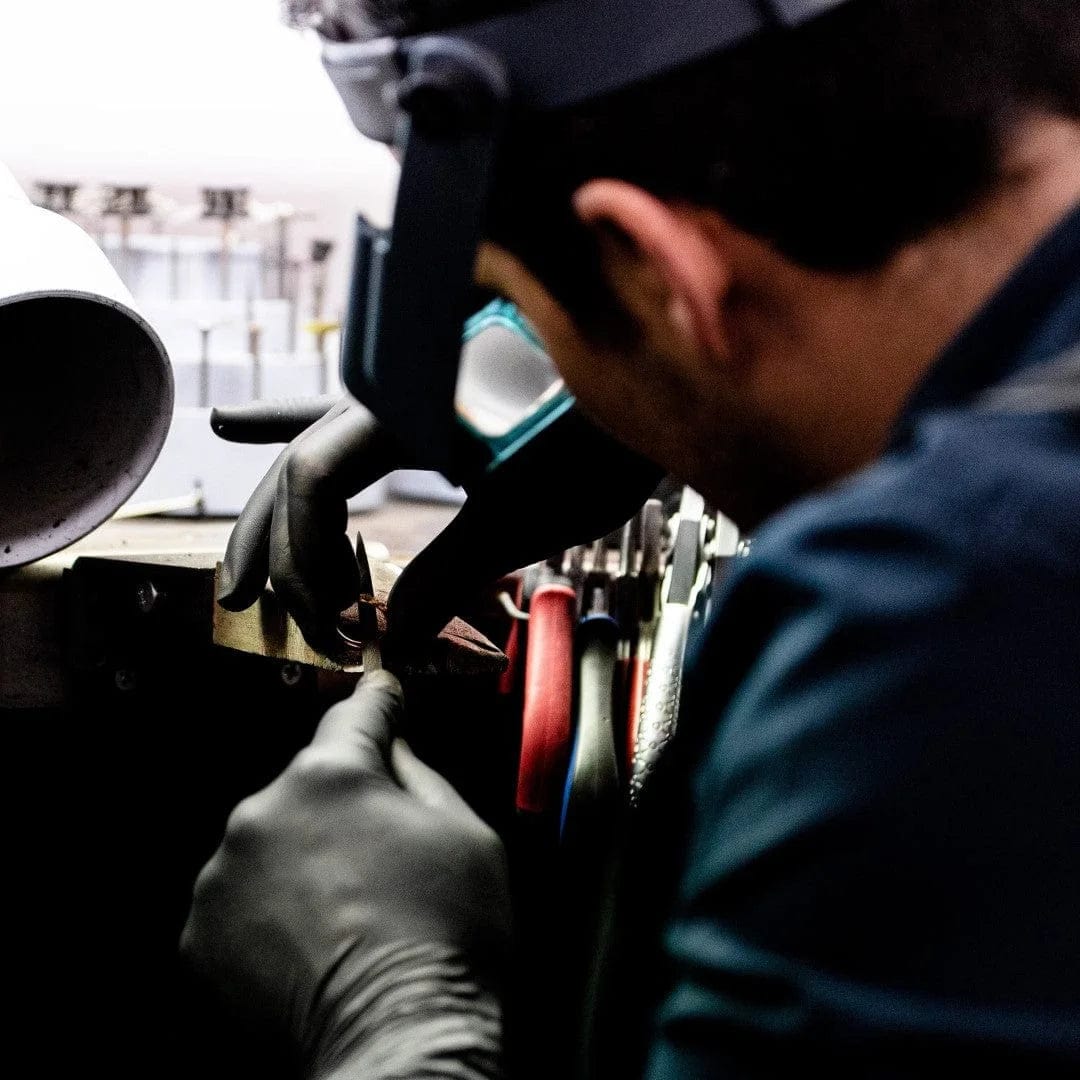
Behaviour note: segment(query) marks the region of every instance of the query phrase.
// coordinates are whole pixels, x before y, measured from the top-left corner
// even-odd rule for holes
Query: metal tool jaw
[[[362,671],[366,674],[382,668],[382,659],[379,641],[375,588],[372,572],[362,535],[358,532],[356,537],[355,550],[359,572],[358,603],[359,644],[362,660]]]

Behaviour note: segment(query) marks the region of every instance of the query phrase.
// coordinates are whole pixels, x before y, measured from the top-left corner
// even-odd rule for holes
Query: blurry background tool
[[[0,568],[22,565],[52,553],[79,539],[105,520],[134,492],[156,459],[166,437],[173,405],[173,380],[168,358],[159,338],[135,308],[132,297],[101,250],[76,224],[46,209],[32,205],[6,169],[0,165],[0,226],[5,256],[0,262],[0,335],[5,351],[4,392],[0,397],[0,504],[5,508],[0,533]]]

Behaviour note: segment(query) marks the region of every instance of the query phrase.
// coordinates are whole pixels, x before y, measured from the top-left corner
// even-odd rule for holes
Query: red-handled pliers
[[[575,590],[565,578],[556,576],[535,588],[530,602],[526,655],[522,739],[515,807],[521,812],[557,820],[568,766],[573,733],[574,646],[573,635],[577,602]]]

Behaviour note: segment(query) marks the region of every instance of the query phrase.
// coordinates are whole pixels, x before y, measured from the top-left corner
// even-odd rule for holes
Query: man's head
[[[803,490],[856,468],[878,452],[907,395],[934,357],[1039,236],[1080,194],[1080,109],[1080,11],[1073,0],[855,0],[796,31],[768,33],[733,51],[559,115],[513,117],[500,159],[481,277],[516,300],[537,325],[570,387],[599,422],[701,488],[737,520],[748,525]],[[529,4],[506,0],[368,0],[368,11],[391,32],[427,32]]]

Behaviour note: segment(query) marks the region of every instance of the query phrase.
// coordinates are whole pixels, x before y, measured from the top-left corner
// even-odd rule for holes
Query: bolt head
[[[289,662],[283,664],[280,673],[281,680],[287,687],[293,687],[299,684],[303,676],[303,670],[301,665],[295,662]]]
[[[152,581],[143,581],[136,588],[136,604],[139,611],[143,614],[148,614],[157,607],[161,595]]]

